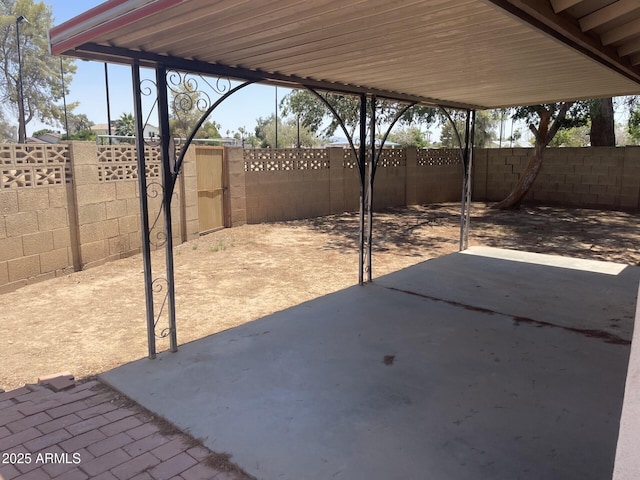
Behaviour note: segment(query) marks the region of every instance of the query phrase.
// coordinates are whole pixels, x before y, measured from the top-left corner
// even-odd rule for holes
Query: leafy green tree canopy
[[[96,141],[96,132],[89,129],[83,129],[71,134],[64,137],[64,139],[68,140],[87,141]]]
[[[568,128],[559,130],[549,144],[550,147],[587,147],[590,143],[590,135],[589,126],[583,126]]]
[[[331,137],[339,127],[339,123],[324,103],[311,92],[302,90],[295,90],[283,98],[280,105],[284,115],[299,118],[302,124],[313,132],[318,132],[319,136]],[[323,96],[332,106],[341,117],[348,131],[349,135],[353,136],[358,128],[360,116],[360,97],[328,93]],[[399,120],[399,125],[411,125],[415,123],[420,123],[430,125],[436,121],[436,110],[428,107],[414,106],[406,111]],[[377,103],[376,118],[377,129],[389,124],[405,105],[395,102],[379,99]],[[366,110],[370,115],[370,106]]]
[[[587,102],[566,102],[562,103],[546,104],[519,107],[515,109],[513,118],[517,120],[521,120],[525,121],[536,138],[540,137],[541,141],[547,140],[545,146],[550,142],[559,130],[564,129],[584,126],[588,124],[591,105]],[[541,120],[544,125],[552,130],[545,131],[541,131]],[[543,138],[543,134],[547,134],[547,138]]]
[[[26,125],[34,119],[61,125],[64,113],[62,105],[59,104],[63,95],[60,64],[60,58],[49,55],[48,32],[53,23],[51,7],[45,3],[32,0],[1,0],[0,5],[0,99],[2,103],[0,107],[4,113],[16,118],[18,117],[18,91],[19,82],[18,55],[16,39],[16,19],[21,15],[27,19],[28,23],[24,21],[20,24],[20,38],[24,100],[25,120]],[[70,84],[76,68],[71,60],[62,58],[62,67],[65,74],[65,86]],[[68,110],[72,110],[75,105],[68,105]]]
[[[628,123],[628,127],[629,135],[633,141],[640,143],[640,110],[634,110],[630,115]]]
[[[123,113],[120,118],[116,120],[116,125],[115,134],[119,136],[135,136],[136,129],[134,116],[130,113]]]
[[[488,111],[477,111],[476,116],[474,142],[474,146],[480,148],[487,147],[495,137],[494,129],[496,125],[496,118]],[[448,148],[457,148],[460,146],[452,124],[444,115],[440,115],[440,121],[442,125],[440,137],[440,146]],[[462,111],[457,111],[450,115],[462,140],[464,141],[466,117],[466,113]]]
[[[77,114],[69,113],[67,116],[67,120],[69,128],[69,133],[70,135],[86,130],[90,130],[94,123],[84,114]]]
[[[635,144],[640,144],[640,99],[639,95],[634,97],[629,97],[625,100],[626,106],[629,111],[629,117],[627,125],[627,129],[630,140]]]
[[[179,138],[187,138],[191,133],[205,112],[209,105],[200,92],[195,89],[188,78],[183,78],[181,82],[171,87],[170,116],[170,129],[173,136]],[[195,138],[203,139],[208,138],[221,138],[219,131],[220,125],[210,120],[206,120],[196,133]]]
[[[4,114],[0,108],[0,141],[10,141],[15,140],[15,134],[17,129],[8,121],[5,119]]]
[[[542,167],[545,148],[549,145],[559,131],[565,129],[580,127],[587,125],[590,106],[587,102],[561,102],[563,103],[546,104],[531,106],[519,107],[515,109],[514,118],[528,122],[529,128],[534,135],[534,146],[532,154],[524,171],[506,198],[496,204],[493,208],[504,209],[514,209],[518,208],[533,185]]]
[[[410,147],[425,148],[430,146],[430,140],[420,128],[413,126],[411,127],[406,127],[399,129],[395,129],[389,134],[388,140],[397,143],[403,147]]]
[[[271,147],[276,148],[275,116],[272,115],[266,118],[261,117],[257,119],[257,125],[255,129],[255,136],[259,141],[259,146],[263,148]],[[298,127],[296,119],[291,119],[284,121],[278,118],[278,148],[292,148],[297,147],[298,135]],[[327,139],[319,137],[301,122],[299,134],[300,138],[300,145],[303,147],[313,147],[322,145]]]
[[[44,128],[33,132],[32,136],[34,137],[38,137],[49,133],[55,133],[54,130],[48,128]]]

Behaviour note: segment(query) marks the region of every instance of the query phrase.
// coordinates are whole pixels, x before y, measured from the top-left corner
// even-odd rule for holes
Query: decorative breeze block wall
[[[74,260],[70,227],[74,211],[67,200],[72,196],[70,151],[67,145],[12,145],[0,145],[0,292],[8,290],[7,285],[13,285],[12,289],[25,284],[28,279],[38,278],[42,279],[51,278],[73,270]]]
[[[289,220],[355,211],[359,210],[360,183],[356,160],[350,148],[331,147],[324,149],[228,149],[229,167],[232,171],[236,162],[240,161],[234,150],[241,152],[245,183],[242,197],[234,193],[238,191],[233,181],[231,185],[232,211],[232,224],[234,219],[233,210],[238,211],[248,223]],[[376,210],[418,203],[457,201],[461,196],[462,172],[460,153],[456,150],[402,148],[398,149],[385,149],[381,152],[376,173],[373,202]],[[240,204],[247,208],[235,208]]]
[[[2,169],[0,179],[0,189],[62,185],[70,182],[70,173],[69,150],[66,145],[33,145],[9,144],[0,146],[0,164]]]
[[[73,142],[63,145],[0,145],[0,292],[9,291],[31,282],[43,280],[130,255],[139,251],[141,243],[137,162],[135,147],[127,145],[99,146],[86,142]],[[193,158],[187,154],[183,167],[186,174],[180,178],[172,205],[174,243],[178,243],[197,234],[197,211],[194,222],[195,191],[183,194],[189,203],[182,205],[180,192],[185,192],[183,184],[193,177]],[[145,151],[147,180],[151,194],[149,213],[153,221],[160,208],[161,195],[153,196],[153,191],[158,192],[161,168],[158,148],[146,146]],[[152,234],[164,229],[161,219]],[[189,186],[194,189],[192,181]]]

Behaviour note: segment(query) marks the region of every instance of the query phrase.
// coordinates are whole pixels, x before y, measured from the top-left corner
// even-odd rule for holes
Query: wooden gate
[[[199,229],[199,233],[204,233],[227,226],[226,217],[225,200],[227,188],[226,181],[226,168],[223,147],[196,147],[196,159]]]

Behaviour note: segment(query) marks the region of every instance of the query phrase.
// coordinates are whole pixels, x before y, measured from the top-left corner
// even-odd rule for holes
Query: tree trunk
[[[603,98],[595,101],[591,111],[591,119],[590,140],[591,146],[615,146],[615,136],[614,113],[613,102],[612,98]]]
[[[537,127],[532,124],[528,125],[535,136],[535,142],[533,154],[529,161],[525,170],[507,197],[493,206],[492,208],[507,210],[519,208],[522,202],[529,191],[542,168],[543,156],[544,150],[554,137],[561,126],[573,102],[565,102],[561,104],[556,117],[552,124],[552,114],[555,109],[542,109],[539,113],[539,123]]]
[[[493,208],[507,210],[518,209],[542,169],[543,159],[544,145],[539,145],[537,139],[534,149],[534,151],[530,159],[524,172],[506,198],[493,206]]]

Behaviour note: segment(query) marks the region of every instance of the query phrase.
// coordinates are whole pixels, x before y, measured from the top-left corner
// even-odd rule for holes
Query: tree
[[[430,142],[428,138],[426,138],[424,133],[419,127],[407,127],[405,128],[399,129],[391,133],[388,138],[391,141],[399,144],[403,147],[407,147],[411,146],[419,148],[424,148],[430,146]]]
[[[89,129],[84,129],[76,132],[70,135],[63,136],[63,139],[67,140],[90,141],[96,141],[96,132]]]
[[[212,138],[220,138],[221,136],[219,132],[220,125],[215,122],[209,121],[205,121],[202,126],[196,134],[196,138],[201,138],[205,139]]]
[[[15,141],[16,137],[16,128],[9,123],[4,117],[2,109],[0,109],[0,142],[5,141]]]
[[[68,113],[67,118],[68,128],[69,130],[66,135],[62,137],[65,140],[92,141],[96,140],[96,132],[92,131],[91,128],[94,124],[85,114],[78,114]]]
[[[41,129],[33,132],[32,136],[38,138],[36,137],[50,133],[55,133],[54,130],[47,128],[43,129]]]
[[[590,143],[589,127],[585,125],[584,126],[562,129],[559,130],[549,144],[550,147],[587,147]],[[532,142],[536,142],[534,138]]]
[[[512,190],[505,199],[497,203],[493,208],[504,209],[518,209],[542,168],[544,150],[561,128],[579,127],[587,124],[588,118],[589,105],[584,102],[565,102],[560,103],[521,107],[517,108],[514,117],[529,122],[529,127],[534,135],[535,141],[532,155],[523,173]]]
[[[331,137],[340,126],[338,121],[322,101],[309,91],[300,90],[292,92],[283,98],[280,104],[284,115],[300,119],[302,125],[321,136]],[[323,95],[341,117],[347,129],[347,133],[353,138],[359,126],[360,116],[360,99],[356,96],[334,94],[330,93]],[[417,123],[421,123],[429,125],[436,121],[436,109],[422,106],[414,106],[405,112],[399,120],[398,124],[407,126]],[[405,105],[395,102],[379,99],[377,103],[376,120],[376,127],[379,131],[385,125],[390,123]],[[367,108],[367,114],[370,115],[370,108]]]
[[[261,147],[262,143],[262,140],[257,138],[254,134],[250,133],[245,127],[239,127],[237,131],[233,133],[233,139],[237,140],[238,144],[241,144],[243,148],[249,146],[253,148]],[[262,121],[261,117],[258,121]]]
[[[255,129],[255,136],[259,141],[260,146],[264,148],[268,147],[275,148],[275,114],[265,118],[261,117],[257,119],[257,125]],[[292,119],[284,121],[278,118],[278,148],[292,148],[297,147],[298,135],[297,121]],[[307,127],[301,123],[299,132],[300,136],[300,145],[304,147],[312,147],[321,145],[326,140],[317,136]]]
[[[69,130],[68,134],[71,135],[86,130],[90,130],[94,123],[84,114],[76,114],[70,113],[67,115],[67,119]]]
[[[589,113],[591,121],[590,132],[590,142],[591,146],[616,146],[615,132],[614,111],[613,100],[610,96],[609,98],[596,99],[589,102]]]
[[[135,136],[136,130],[135,119],[132,113],[127,114],[122,114],[120,118],[116,122],[116,127],[115,134],[119,136]]]
[[[640,144],[640,111],[638,103],[639,103],[640,97],[628,97],[625,102],[627,107],[629,111],[629,117],[627,126],[627,130],[631,141],[636,144]]]
[[[25,125],[37,118],[44,122],[52,122],[59,126],[63,117],[63,108],[58,103],[63,97],[60,62],[65,73],[65,85],[69,85],[76,68],[70,60],[49,55],[48,32],[54,23],[50,5],[32,0],[1,0],[0,5],[0,96],[2,112],[18,118],[18,93],[19,89],[18,60],[16,37],[16,20],[21,14],[29,21],[20,24],[20,39],[24,101]],[[25,141],[22,137],[19,141]]]
[[[172,136],[178,138],[188,138],[206,110],[209,105],[203,94],[195,89],[195,85],[189,78],[181,77],[181,81],[171,87],[170,118],[169,125]],[[210,120],[206,120],[196,133],[194,138],[204,139],[209,138],[221,138],[219,131],[221,125]]]
[[[488,111],[477,111],[476,116],[474,142],[474,146],[480,148],[486,147],[495,137],[494,130],[496,121],[494,116]],[[442,125],[440,140],[440,146],[447,148],[457,148],[460,146],[456,135],[453,126],[446,116],[440,114],[440,121]],[[465,126],[465,113],[461,111],[457,111],[450,115],[455,124],[461,138],[464,142]]]
[[[634,142],[640,142],[640,111],[636,110],[630,114],[630,117],[628,123],[628,129],[629,135]]]

